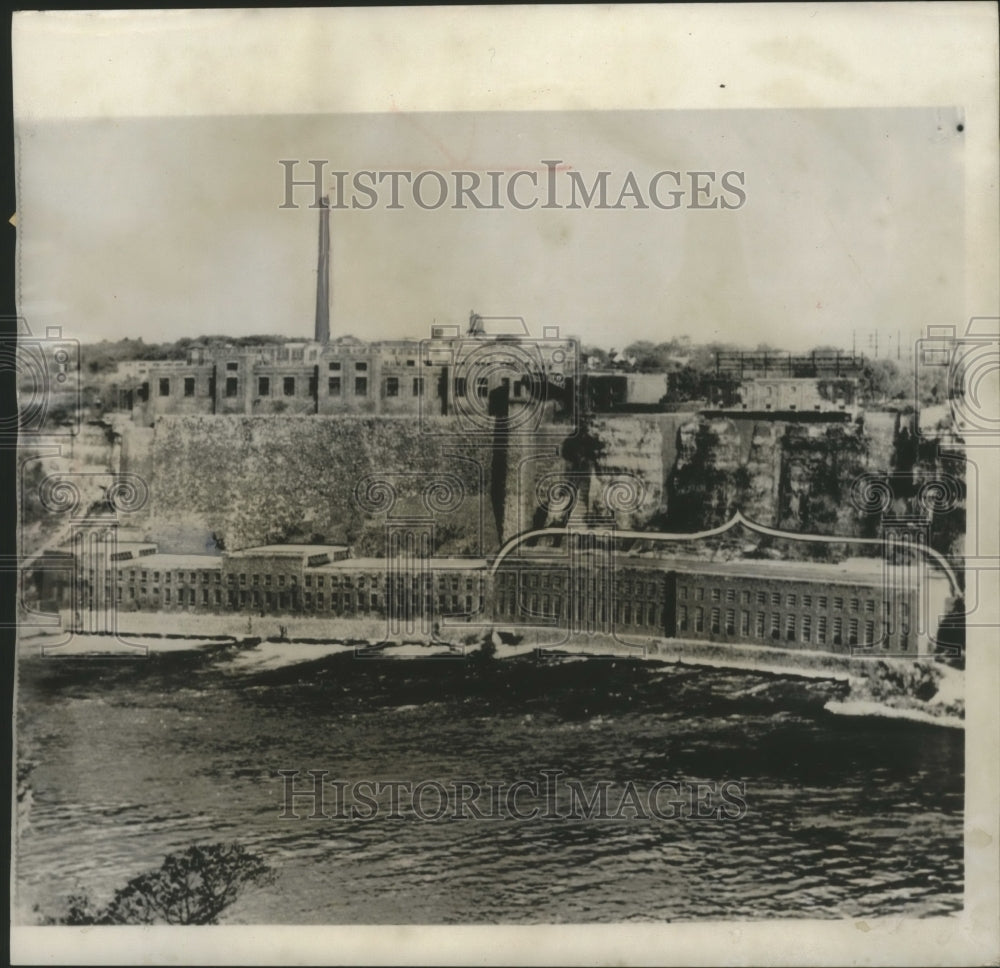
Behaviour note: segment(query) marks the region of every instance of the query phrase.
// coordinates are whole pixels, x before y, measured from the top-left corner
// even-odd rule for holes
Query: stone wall
[[[122,447],[122,469],[142,475],[149,483],[150,501],[140,528],[169,552],[197,552],[217,538],[230,550],[270,542],[319,540],[354,545],[357,554],[383,554],[386,514],[435,518],[440,553],[480,554],[497,546],[496,526],[490,503],[491,447],[456,435],[422,436],[413,418],[352,416],[268,417],[231,416],[178,416],[159,419],[152,430],[126,431]],[[427,491],[437,480],[438,490]]]
[[[760,524],[806,533],[874,536],[880,518],[852,501],[852,485],[862,475],[899,475],[894,418],[860,423],[808,423],[689,413],[600,415],[585,421],[576,436],[470,438],[456,433],[444,417],[434,426],[442,436],[425,436],[412,418],[356,416],[269,417],[219,416],[161,418],[153,428],[124,429],[121,439],[121,470],[142,474],[150,484],[150,502],[140,527],[167,552],[212,551],[216,538],[232,549],[265,542],[321,540],[354,545],[357,554],[382,554],[386,515],[375,494],[359,504],[357,486],[380,475],[395,491],[394,515],[426,516],[426,486],[437,478],[462,492],[457,503],[433,510],[439,554],[492,554],[506,538],[531,528],[559,526],[599,514],[614,482],[638,483],[633,502],[620,503],[613,517],[618,528],[694,532],[722,525],[738,511]],[[941,461],[931,455],[916,463],[911,490],[940,471]],[[958,535],[964,528],[964,510],[959,506],[946,523],[949,534]],[[570,482],[572,494],[555,495],[550,488],[562,478]]]

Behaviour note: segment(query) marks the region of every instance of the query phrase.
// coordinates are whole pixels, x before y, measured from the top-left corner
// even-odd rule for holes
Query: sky
[[[649,205],[649,180],[660,170],[741,172],[745,202],[735,209],[686,208],[632,208],[541,209],[546,194],[523,183],[521,197],[541,199],[533,210],[420,208],[404,184],[400,210],[390,209],[387,184],[373,209],[332,212],[332,334],[374,339],[427,336],[433,323],[465,324],[470,314],[523,317],[534,335],[550,325],[588,345],[620,348],[636,340],[662,341],[678,336],[804,351],[820,344],[850,348],[855,332],[912,341],[928,325],[961,325],[964,305],[964,158],[960,111],[946,108],[408,113],[131,118],[26,121],[18,124],[19,311],[36,334],[53,325],[80,341],[140,337],[149,342],[210,334],[310,336],[313,332],[318,217],[310,189],[296,189],[297,209],[286,209],[283,159],[298,159],[297,178],[310,176],[309,159],[327,160],[326,171],[392,170],[454,172],[537,170],[545,186],[544,160],[557,160],[590,183],[606,170],[612,204],[630,171]],[[568,173],[559,170],[559,202],[568,202]]]

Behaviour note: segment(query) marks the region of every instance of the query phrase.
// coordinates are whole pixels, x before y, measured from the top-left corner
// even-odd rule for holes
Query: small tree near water
[[[103,908],[97,908],[85,894],[68,897],[67,911],[62,917],[46,919],[47,924],[84,925],[143,924],[202,925],[217,925],[219,916],[250,886],[265,886],[273,882],[274,874],[263,859],[239,844],[219,844],[195,846],[166,857],[160,868],[137,876],[117,891],[111,901]]]
[[[493,630],[491,629],[484,634],[478,654],[480,659],[487,662],[496,658],[497,648],[493,638]]]

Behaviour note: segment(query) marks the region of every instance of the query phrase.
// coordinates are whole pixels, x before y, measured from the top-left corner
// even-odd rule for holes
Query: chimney
[[[330,219],[329,196],[320,199],[317,283],[315,327],[315,340],[322,344],[328,343],[330,338],[330,305],[331,301],[330,282],[331,267],[330,262],[331,246],[330,241]]]

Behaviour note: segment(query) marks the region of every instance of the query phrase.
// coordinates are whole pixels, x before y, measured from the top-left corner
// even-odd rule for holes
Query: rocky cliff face
[[[490,447],[452,435],[422,437],[411,419],[378,417],[295,417],[193,416],[160,419],[149,437],[130,433],[122,448],[124,469],[141,474],[150,484],[150,501],[141,528],[170,551],[202,551],[214,538],[230,549],[271,542],[320,540],[353,545],[357,554],[383,554],[388,517],[433,520],[439,553],[480,554],[497,546],[497,534],[489,502],[491,462]]]
[[[676,457],[677,430],[685,420],[682,414],[655,414],[620,417],[600,417],[594,421],[592,431],[600,442],[600,453],[594,465],[598,480],[613,486],[615,481],[633,479],[640,485],[633,499],[628,487],[622,487],[616,503],[613,491],[609,496],[606,487],[591,495],[591,506],[596,511],[607,496],[618,528],[642,529],[663,515],[667,507],[666,480]]]
[[[877,525],[867,505],[858,500],[856,482],[867,475],[892,471],[881,440],[875,440],[860,423],[795,423],[737,418],[715,418],[702,415],[693,419],[680,429],[678,455],[668,483],[668,520],[672,530],[703,530],[721,525],[738,511],[755,522],[782,530],[823,535],[873,536]]]
[[[688,532],[707,530],[725,524],[737,512],[758,523],[783,530],[809,534],[875,537],[885,513],[928,522],[932,545],[948,555],[959,551],[964,527],[964,461],[943,453],[933,440],[911,444],[898,415],[877,413],[853,423],[794,422],[688,413],[684,414],[618,415],[594,419],[585,428],[585,439],[574,444],[574,452],[585,456],[580,469],[592,476],[587,509],[594,509],[599,482],[625,474],[640,482],[642,499],[631,513],[615,515],[618,527]],[[803,555],[815,554],[817,547],[798,548]]]
[[[623,530],[641,530],[656,526],[667,511],[666,481],[676,456],[678,429],[688,417],[680,414],[594,416],[583,422],[574,436],[565,441],[560,451],[561,461],[547,465],[536,463],[536,493],[539,497],[535,510],[536,526],[561,526],[569,523],[608,522]],[[538,467],[545,467],[545,477],[538,476]]]
[[[737,512],[761,524],[797,532],[874,537],[884,511],[918,516],[929,508],[925,487],[944,476],[960,479],[962,468],[947,470],[933,443],[910,444],[892,417],[847,424],[791,422],[677,413],[591,417],[570,439],[500,438],[473,441],[457,435],[425,436],[406,417],[176,417],[161,419],[153,430],[132,427],[120,437],[121,469],[143,475],[150,484],[150,502],[140,527],[167,550],[196,551],[213,547],[216,538],[232,549],[271,541],[318,540],[353,544],[358,554],[382,554],[387,515],[434,518],[439,554],[492,554],[505,539],[532,528],[612,520],[619,529],[695,532],[723,525]],[[965,523],[959,479],[952,502],[930,501],[936,546],[952,554]],[[858,479],[886,481],[893,496],[888,504],[858,500]]]

